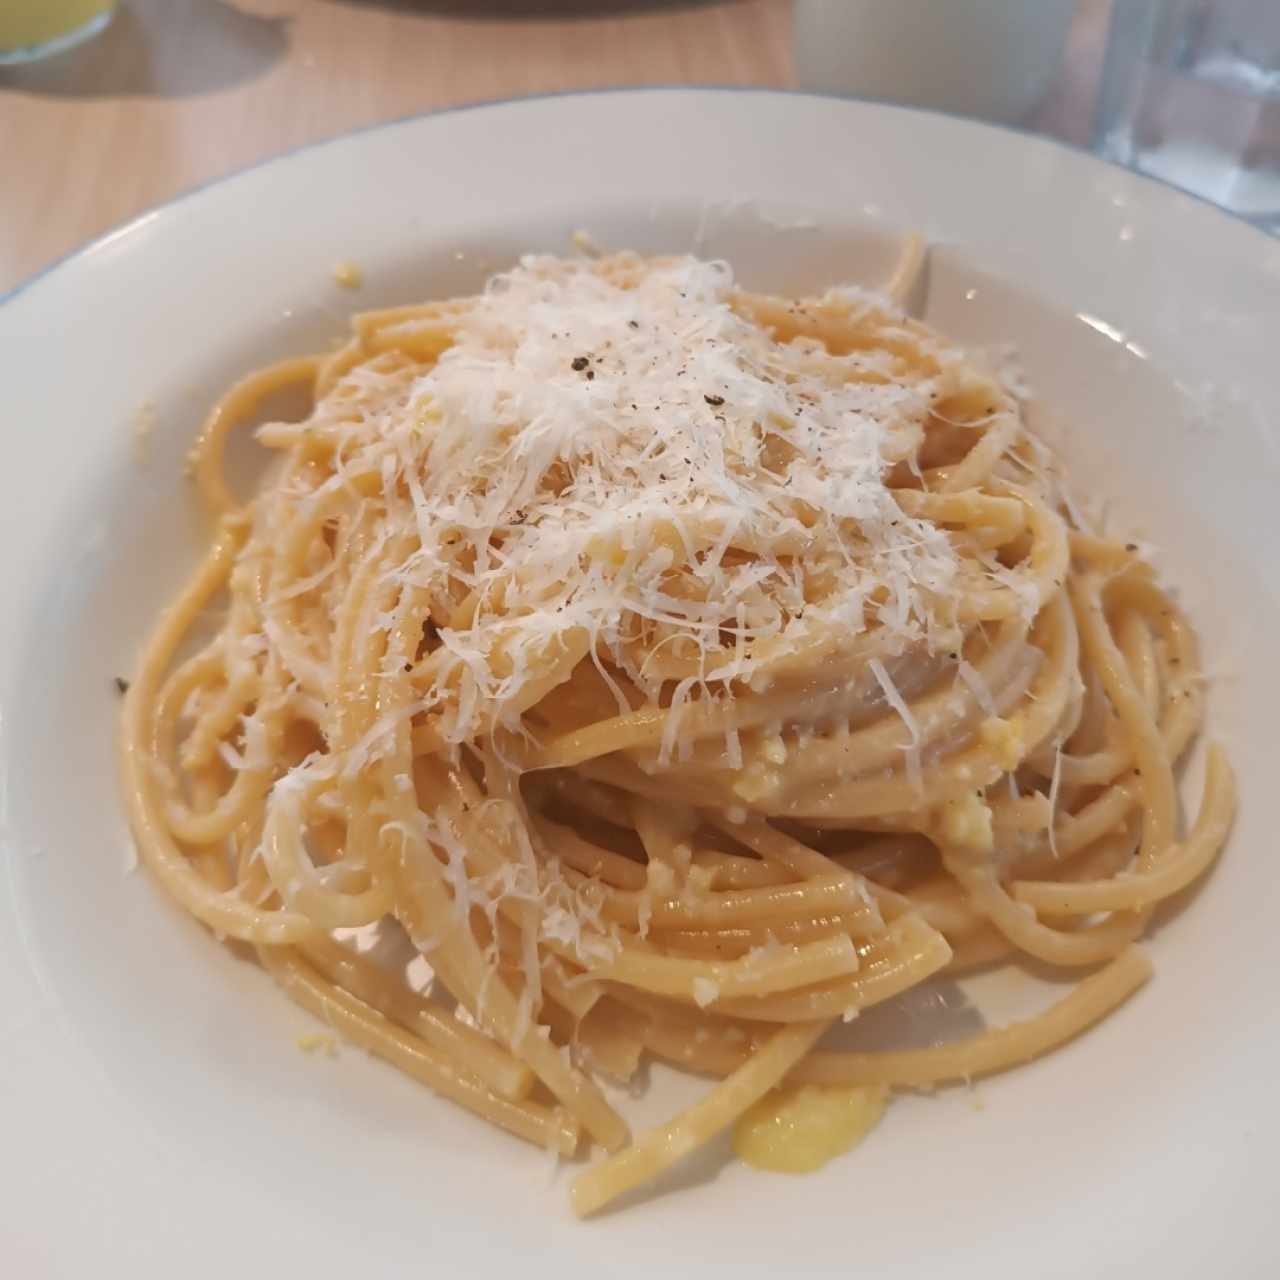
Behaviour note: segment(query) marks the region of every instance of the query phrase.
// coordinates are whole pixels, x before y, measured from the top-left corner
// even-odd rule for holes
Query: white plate
[[[1179,194],[1043,140],[907,109],[770,93],[666,90],[541,99],[411,120],[318,146],[237,176],[147,215],[49,271],[0,307],[6,459],[1,486],[0,751],[0,1252],[16,1275],[478,1275],[690,1272],[957,1277],[1275,1275],[1280,1071],[1280,880],[1273,868],[1280,573],[1276,404],[1280,402],[1280,243]],[[263,360],[316,347],[341,330],[347,309],[463,291],[523,249],[562,249],[579,226],[608,246],[728,255],[751,285],[788,290],[882,276],[902,228],[919,227],[935,242],[926,318],[975,344],[1015,340],[1084,487],[1108,497],[1115,522],[1148,533],[1202,628],[1213,673],[1213,729],[1229,742],[1241,774],[1243,813],[1221,869],[1154,942],[1158,979],[1101,1029],[1039,1064],[966,1091],[902,1100],[861,1150],[807,1180],[756,1174],[713,1153],[680,1176],[680,1190],[579,1225],[544,1160],[350,1049],[333,1061],[302,1056],[294,1042],[308,1024],[260,972],[214,944],[141,873],[129,874],[112,752],[116,673],[127,672],[141,633],[191,565],[201,535],[181,465],[201,412],[230,377]],[[978,985],[983,1010],[998,1018],[1043,996],[1030,978]],[[367,282],[357,295],[338,290],[329,273],[340,258],[360,263]],[[157,423],[142,465],[132,430],[150,404]],[[681,1090],[661,1081],[640,1112],[664,1113]]]

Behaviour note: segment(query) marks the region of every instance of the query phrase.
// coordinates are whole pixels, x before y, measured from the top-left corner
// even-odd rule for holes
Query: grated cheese
[[[904,698],[892,680],[882,661],[873,657],[867,665],[890,706],[902,720],[910,735],[910,741],[904,749],[906,770],[909,780],[917,791],[923,791],[919,748],[920,736],[919,725]]]
[[[943,837],[948,844],[977,853],[991,853],[994,847],[994,840],[991,810],[980,793],[964,792],[959,796],[944,803],[941,807],[941,829]]]
[[[978,736],[981,742],[992,750],[1000,767],[1009,774],[1012,783],[1012,773],[1020,764],[1026,752],[1026,745],[1018,724],[1012,719],[1007,720],[996,716],[990,716],[979,724]],[[1015,782],[1011,793],[1016,797],[1017,791]]]
[[[1049,819],[1047,831],[1050,850],[1055,859],[1059,857],[1056,839],[1056,808],[1061,782],[1061,765],[1064,746],[1064,741],[1060,738],[1055,744],[1055,754],[1048,795]]]
[[[998,718],[999,712],[989,687],[979,671],[963,658],[958,664],[957,671],[959,677],[969,689],[983,714],[990,718]]]
[[[692,988],[694,999],[699,1008],[705,1008],[716,1001],[719,995],[719,987],[717,983],[707,978],[698,977],[693,979]]]
[[[388,526],[415,529],[417,544],[393,574],[438,596],[450,613],[461,596],[475,606],[440,634],[438,677],[426,707],[449,742],[462,742],[500,726],[518,727],[522,692],[568,636],[581,636],[607,683],[609,666],[622,669],[650,698],[670,697],[673,711],[659,751],[662,766],[679,754],[679,707],[753,681],[767,651],[801,645],[836,628],[855,634],[878,625],[899,648],[930,637],[931,609],[957,578],[958,558],[943,530],[903,513],[884,478],[890,467],[915,451],[924,430],[933,383],[850,379],[844,366],[812,340],[784,343],[731,308],[733,277],[727,264],[684,258],[646,264],[620,257],[601,263],[529,257],[501,276],[459,317],[451,346],[399,396],[361,396],[360,387],[399,376],[363,367],[339,411],[320,408],[307,426],[339,436],[339,471],[380,474]],[[636,651],[691,659],[699,677],[683,677],[672,694],[659,663],[634,661]],[[805,600],[806,582],[829,582],[820,599]],[[748,557],[727,554],[738,544],[751,547]]]

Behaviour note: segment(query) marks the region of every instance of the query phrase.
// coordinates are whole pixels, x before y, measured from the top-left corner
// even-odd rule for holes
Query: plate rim
[[[786,86],[661,82],[649,84],[545,91],[457,103],[406,113],[305,141],[189,185],[82,242],[44,264],[0,294],[0,310],[19,299],[50,276],[109,243],[128,236],[153,217],[215,187],[302,154],[363,136],[439,117],[560,99],[676,93],[703,94],[740,94],[755,97],[804,98],[856,104],[947,119],[979,129],[988,129],[1021,137],[1030,144],[1045,144],[1124,175],[1143,186],[1157,189],[1176,199],[1182,197],[1261,237],[1263,245],[1280,242],[1279,238],[1249,219],[1168,180],[1123,165],[1097,153],[1090,147],[1015,123],[997,121],[872,96]]]
[[[74,270],[55,274],[52,284],[43,293],[37,288],[27,305],[43,310],[46,297],[60,307],[68,292],[75,293],[82,289],[85,269],[92,274],[110,268],[115,256],[114,251],[94,258],[90,252],[95,246],[115,239],[121,241],[122,257],[137,258],[144,264],[147,274],[154,276],[152,248],[153,240],[165,237],[192,216],[198,217],[202,206],[198,200],[192,205],[184,204],[186,196],[208,194],[215,197],[213,204],[222,199],[232,203],[241,201],[245,193],[245,188],[236,187],[220,195],[211,189],[236,177],[248,177],[255,171],[279,159],[299,159],[300,167],[345,165],[348,156],[359,157],[369,142],[376,149],[393,150],[400,145],[398,138],[389,145],[375,141],[379,131],[389,132],[392,125],[406,125],[410,140],[421,136],[434,139],[442,130],[448,135],[454,125],[435,125],[432,118],[448,112],[426,112],[413,115],[400,121],[388,122],[305,145],[285,154],[267,159],[235,174],[227,175],[172,200],[158,210],[142,215],[89,245],[86,249],[67,255],[65,263],[81,258],[80,275]],[[1222,244],[1235,257],[1237,265],[1245,269],[1256,257],[1253,241],[1237,238],[1225,229],[1227,224],[1213,222],[1196,223],[1200,215],[1193,213],[1194,204],[1169,203],[1161,198],[1152,196],[1146,188],[1115,180],[1113,186],[1139,200],[1144,201],[1153,215],[1153,230],[1166,221],[1183,231],[1200,228],[1211,245]],[[1102,162],[1103,168],[1077,168],[1073,161],[1062,159],[1055,149],[1021,148],[1017,142],[1005,142],[1002,137],[1012,131],[1002,129],[995,133],[962,129],[956,136],[971,145],[992,148],[1011,148],[1015,154],[1050,162],[1059,173],[1076,177],[1091,173],[1101,181],[1115,166]],[[901,112],[863,111],[852,108],[846,118],[865,122],[870,126],[906,133],[914,133],[917,123]],[[825,99],[834,95],[792,95],[763,90],[772,97],[766,98],[754,93],[750,105],[760,116],[774,115],[788,101],[796,98]],[[679,112],[696,112],[701,106],[716,101],[714,95],[700,94],[699,89],[680,86],[668,101]],[[1273,273],[1269,269],[1266,294],[1262,301],[1267,317],[1280,317],[1280,290],[1271,288],[1271,282],[1280,283],[1280,269]],[[0,830],[0,921],[5,918],[4,881],[5,865],[4,833]],[[935,120],[919,122],[922,128],[933,128],[942,133],[950,131],[951,125],[938,120],[955,119],[942,112],[926,112]],[[331,143],[350,140],[353,144],[349,151],[338,150],[325,156],[301,154]],[[8,565],[0,559],[0,582],[4,581],[5,569],[19,568],[27,555],[20,544]],[[1280,268],[1280,241],[1272,248],[1270,237],[1263,236],[1262,252]],[[645,100],[637,93],[619,109],[630,115],[638,115]],[[283,178],[287,185],[290,172],[288,166],[262,178],[263,185],[274,186]],[[541,99],[570,99],[582,96],[605,101],[605,94],[561,94],[539,95]],[[0,329],[7,317],[15,320],[29,313],[20,306],[5,311],[0,307]],[[975,255],[974,262],[984,270],[996,265],[987,260],[985,252],[980,256]],[[0,979],[4,978],[4,939],[0,937]],[[1055,295],[1042,291],[1037,285],[1034,294],[1048,302],[1055,300]],[[501,104],[476,104],[478,106],[519,104],[539,98],[506,100]],[[0,1185],[4,1185],[9,1171],[0,1158]],[[8,680],[0,691],[0,717],[4,712],[4,695],[8,689]],[[0,816],[3,812],[4,775],[0,772]],[[728,104],[719,109],[719,114],[730,115],[736,108]],[[844,114],[842,110],[832,110],[828,114],[838,122]],[[619,94],[633,92],[629,90],[609,91],[610,100]],[[153,221],[160,210],[169,212],[164,219]],[[1012,279],[1003,267],[997,272],[1002,278]],[[817,114],[821,108],[817,105],[804,109]],[[0,679],[8,676],[7,670],[0,666]],[[5,1239],[6,1232],[0,1228],[0,1241]],[[247,184],[250,190],[258,184],[255,180]],[[560,1225],[557,1218],[552,1224],[554,1230]],[[576,108],[565,106],[566,115]],[[369,140],[362,137],[365,133],[373,135]],[[0,659],[5,646],[0,642]],[[94,1164],[101,1169],[100,1161],[95,1159]],[[892,1275],[900,1274],[895,1266]],[[179,211],[172,207],[183,204]]]

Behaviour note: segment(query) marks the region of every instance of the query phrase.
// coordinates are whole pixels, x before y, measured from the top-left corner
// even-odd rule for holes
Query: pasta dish
[[[1203,875],[1223,843],[1234,807],[1234,781],[1222,751],[1210,745],[1199,814],[1181,830],[1175,775],[1202,718],[1202,681],[1193,632],[1136,547],[1093,531],[1072,504],[1056,459],[1024,423],[1024,401],[999,373],[905,313],[922,250],[914,239],[884,292],[843,286],[795,300],[744,291],[726,264],[685,258],[524,259],[476,296],[357,315],[345,346],[252,373],[214,408],[192,456],[193,477],[216,530],[208,554],[150,637],[123,708],[123,765],[132,826],[145,863],[171,896],[220,938],[248,945],[289,996],[352,1041],[509,1133],[569,1157],[590,1141],[606,1154],[574,1178],[573,1207],[586,1215],[644,1183],[756,1107],[807,1089],[882,1092],[969,1078],[1023,1063],[1072,1038],[1123,1002],[1151,973],[1140,942],[1156,906]],[[1068,994],[1033,1018],[929,1049],[845,1051],[821,1044],[828,1029],[931,978],[1028,959],[1080,975]],[[632,1080],[646,1056],[713,1078],[702,1101],[635,1140],[605,1084]],[[223,467],[228,436],[247,425],[277,460],[254,498],[234,495]],[[279,391],[308,397],[299,421],[265,412]]]

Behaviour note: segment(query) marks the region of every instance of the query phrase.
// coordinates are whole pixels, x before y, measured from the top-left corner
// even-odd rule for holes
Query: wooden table
[[[94,236],[185,189],[294,146],[378,121],[453,104],[555,90],[649,83],[706,83],[787,86],[795,81],[791,52],[791,0],[747,0],[704,4],[626,0],[504,0],[125,0],[108,31],[76,51],[24,68],[0,69],[0,293]],[[1042,113],[1042,127],[1080,142],[1086,138],[1105,0],[1083,0],[1061,78]]]

